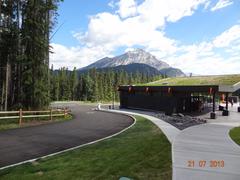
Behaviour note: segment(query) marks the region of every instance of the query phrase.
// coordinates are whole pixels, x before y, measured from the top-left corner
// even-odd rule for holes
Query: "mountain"
[[[186,75],[179,69],[171,67],[167,68],[164,68],[160,70],[159,69],[160,74],[166,75],[168,77],[181,77]]]
[[[123,68],[122,66],[128,66],[130,65],[132,66],[128,67],[123,67],[126,69],[134,69],[134,67],[139,67],[139,63],[140,64],[148,65],[143,67],[143,68],[149,66],[156,69],[153,71],[157,70],[162,74],[170,76],[185,76],[185,74],[179,69],[174,68],[169,65],[165,62],[158,60],[156,57],[149,53],[141,49],[136,49],[132,51],[129,51],[121,55],[112,58],[106,57],[95,62],[85,67],[80,69],[80,71],[84,71],[93,68],[100,69],[105,68],[114,67],[114,69]],[[131,65],[132,64],[136,64],[135,65]],[[144,68],[143,70],[140,71],[144,71]]]
[[[105,71],[112,70],[116,72],[124,71],[128,73],[133,73],[133,74],[138,72],[139,73],[143,74],[147,74],[151,76],[156,76],[161,74],[157,69],[150,66],[146,64],[134,63],[127,65],[121,65],[113,67],[110,67],[98,68],[97,71]],[[84,73],[88,71],[88,69],[84,69],[78,72],[81,73],[79,74]]]

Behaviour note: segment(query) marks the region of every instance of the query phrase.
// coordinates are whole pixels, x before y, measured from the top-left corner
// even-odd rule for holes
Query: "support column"
[[[226,93],[226,109],[228,112],[228,101],[229,93]]]
[[[215,112],[215,91],[213,94],[213,112]]]
[[[210,114],[210,118],[212,119],[216,119],[215,106],[215,97],[216,93],[214,92],[213,92],[212,101],[212,106],[213,104],[212,108],[212,112]]]
[[[228,106],[228,100],[229,94],[230,93],[226,92],[226,108],[223,110],[222,115],[224,116],[228,116],[229,115]]]
[[[240,112],[240,98],[239,96],[238,101],[239,101],[238,112]]]
[[[240,112],[240,106],[238,106],[238,112]]]

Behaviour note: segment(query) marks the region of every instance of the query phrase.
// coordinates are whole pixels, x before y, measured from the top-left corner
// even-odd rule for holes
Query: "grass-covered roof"
[[[152,86],[184,86],[205,85],[233,85],[239,82],[240,82],[240,74],[236,74],[232,75],[223,75],[205,76],[201,76],[185,77],[167,78],[145,84],[141,84],[141,85]]]

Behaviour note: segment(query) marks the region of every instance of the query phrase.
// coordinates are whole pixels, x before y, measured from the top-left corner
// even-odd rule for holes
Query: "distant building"
[[[240,81],[240,75],[238,76],[234,76],[235,80],[229,81],[229,76],[221,76],[212,76],[194,77],[170,78],[164,79],[157,82],[139,86],[131,86],[133,85],[121,86],[119,87],[120,99],[120,107],[123,108],[139,109],[146,110],[162,111],[166,113],[166,114],[190,112],[203,110],[203,103],[207,101],[212,104],[212,112],[215,112],[215,105],[216,99],[220,100],[222,94],[224,94],[225,100],[228,100],[230,95],[240,89],[240,83],[237,82]],[[226,107],[224,111],[223,115],[228,115],[228,101],[226,101]],[[219,85],[216,85],[218,81]]]

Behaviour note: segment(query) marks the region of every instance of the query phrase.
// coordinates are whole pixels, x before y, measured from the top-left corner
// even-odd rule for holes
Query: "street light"
[[[113,91],[112,104],[112,109],[115,109],[114,105],[115,97],[115,89],[114,84],[115,84],[113,79],[112,84]]]

